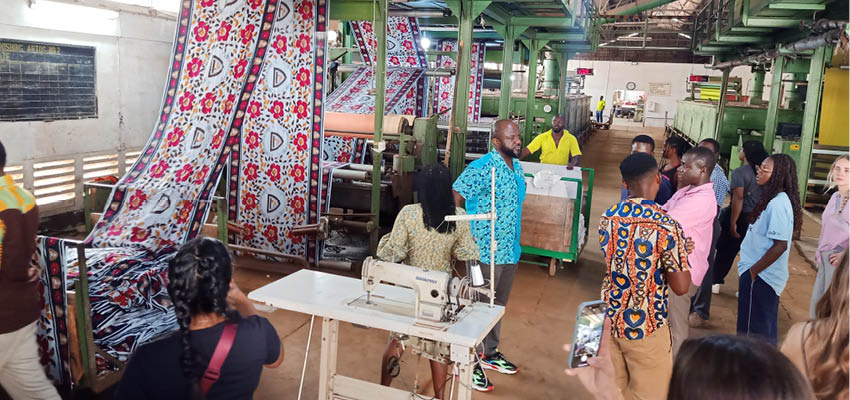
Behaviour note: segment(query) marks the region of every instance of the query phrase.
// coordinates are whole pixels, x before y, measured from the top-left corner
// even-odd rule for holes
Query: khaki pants
[[[55,388],[47,378],[39,360],[38,350],[36,342],[36,322],[18,330],[4,334],[0,334],[0,384],[14,400],[26,399],[41,400],[61,400]]]
[[[649,336],[639,340],[631,340],[612,337],[610,352],[615,372],[615,378],[625,400],[662,400],[666,399],[671,376],[673,363],[671,351],[670,332],[666,324]]]
[[[671,291],[668,300],[668,320],[672,341],[672,356],[675,357],[682,344],[689,336],[689,323],[690,301],[691,297],[695,295],[698,288],[691,283],[688,293],[680,296]]]

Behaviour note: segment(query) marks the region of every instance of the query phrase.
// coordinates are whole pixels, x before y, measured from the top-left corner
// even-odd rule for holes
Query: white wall
[[[28,0],[2,0],[2,12],[0,16],[0,38],[89,46],[96,47],[96,81],[98,104],[98,118],[47,122],[0,122],[0,139],[6,147],[9,165],[59,156],[86,153],[142,148],[150,135],[160,107],[172,47],[175,20],[127,13],[93,9],[72,5],[39,2],[37,8],[31,8]]]
[[[584,89],[584,93],[591,96],[594,100],[592,104],[594,110],[599,96],[604,95],[609,104],[606,109],[606,114],[610,109],[610,101],[614,96],[614,92],[618,90],[626,90],[627,82],[633,82],[637,85],[634,90],[647,92],[647,103],[652,102],[658,103],[654,112],[645,111],[646,126],[663,126],[666,111],[669,124],[673,122],[677,101],[682,100],[689,95],[686,91],[688,75],[698,75],[721,76],[721,71],[706,69],[702,64],[656,63],[642,63],[607,61],[569,60],[567,69],[572,71],[580,67],[594,69],[594,75],[586,77]],[[752,73],[748,67],[737,67],[731,72],[731,76],[737,76],[742,78],[743,94],[746,95],[752,82]],[[671,89],[670,96],[649,96],[649,83],[671,83]],[[765,93],[769,92],[770,73],[766,77]]]

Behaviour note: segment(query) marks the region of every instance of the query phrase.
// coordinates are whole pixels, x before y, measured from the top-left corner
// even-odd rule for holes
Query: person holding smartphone
[[[669,380],[672,372],[671,335],[667,320],[669,290],[681,296],[687,292],[691,283],[688,260],[689,246],[682,227],[653,201],[662,179],[655,158],[648,154],[635,153],[628,156],[620,165],[623,182],[629,190],[629,198],[609,208],[601,218],[599,232],[600,242],[606,265],[606,273],[603,279],[601,294],[608,307],[606,318],[610,324],[610,354],[614,367],[617,385],[626,398],[651,399],[662,399],[666,397]]]

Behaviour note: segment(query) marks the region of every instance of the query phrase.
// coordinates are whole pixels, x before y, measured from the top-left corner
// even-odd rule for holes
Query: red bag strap
[[[223,331],[212,356],[209,364],[200,382],[200,386],[202,393],[206,395],[214,383],[219,379],[221,368],[234,342],[238,327],[237,323],[230,323],[224,327]]]

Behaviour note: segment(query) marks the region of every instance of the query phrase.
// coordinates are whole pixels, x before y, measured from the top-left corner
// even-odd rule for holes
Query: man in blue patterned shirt
[[[520,235],[522,205],[526,192],[526,186],[522,169],[518,160],[522,147],[518,126],[512,120],[500,120],[495,123],[491,151],[481,158],[469,164],[453,185],[454,194],[456,205],[465,209],[468,214],[488,213],[491,209],[491,169],[495,168],[495,206],[497,217],[495,224],[495,237],[496,241],[494,282],[495,292],[494,304],[505,306],[508,300],[521,252]],[[473,375],[473,386],[477,391],[490,391],[494,388],[482,371],[482,367],[513,375],[519,370],[498,349],[501,320],[483,340],[483,356],[480,364],[476,365]],[[471,232],[479,249],[481,268],[485,279],[490,280],[490,221],[472,221]]]
[[[717,201],[718,211],[713,225],[712,240],[708,259],[709,267],[697,292],[691,299],[691,303],[689,321],[690,326],[696,328],[706,327],[709,316],[709,310],[712,293],[712,285],[714,281],[713,274],[713,267],[717,243],[721,231],[720,218],[720,210],[729,191],[729,183],[723,170],[720,166],[720,143],[714,139],[709,138],[702,140],[699,144],[700,147],[705,147],[712,150],[717,161],[711,174],[710,180],[713,184],[713,188]]]

